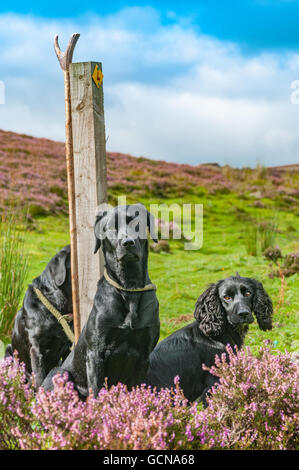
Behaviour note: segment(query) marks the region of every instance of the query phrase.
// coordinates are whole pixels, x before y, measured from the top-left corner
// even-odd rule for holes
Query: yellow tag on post
[[[98,65],[96,65],[92,75],[92,77],[97,87],[100,88],[101,85],[103,80],[103,74],[101,70],[99,69]]]

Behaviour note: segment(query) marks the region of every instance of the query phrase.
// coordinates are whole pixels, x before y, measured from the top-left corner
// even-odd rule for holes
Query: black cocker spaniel
[[[220,355],[224,352],[227,345],[241,347],[248,329],[248,325],[254,321],[253,312],[261,330],[268,330],[272,328],[272,314],[273,310],[272,301],[259,281],[251,278],[242,277],[238,274],[211,285],[198,299],[195,306],[194,316],[196,321],[176,331],[157,345],[150,355],[150,364],[147,376],[147,384],[158,389],[173,387],[175,375],[180,377],[180,385],[187,399],[191,401],[202,400],[206,407],[206,394],[218,379],[202,368],[203,363],[210,368],[214,363],[215,355]]]

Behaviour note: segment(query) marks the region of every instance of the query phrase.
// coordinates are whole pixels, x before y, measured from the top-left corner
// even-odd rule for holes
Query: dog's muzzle
[[[140,256],[136,253],[130,252],[131,251],[127,251],[123,253],[117,258],[119,262],[134,261],[138,261],[140,260]]]
[[[254,320],[251,310],[247,309],[242,309],[243,308],[240,309],[232,315],[231,320],[233,325],[240,324],[249,324],[255,321]]]

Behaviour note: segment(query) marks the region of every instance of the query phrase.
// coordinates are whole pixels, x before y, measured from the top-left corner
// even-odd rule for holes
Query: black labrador
[[[248,325],[254,321],[253,312],[254,312],[260,329],[267,330],[272,328],[271,316],[273,311],[272,302],[261,283],[254,279],[242,277],[236,275],[211,285],[197,300],[194,314],[196,321],[178,330],[159,343],[150,355],[150,364],[147,376],[146,383],[158,389],[163,387],[170,388],[174,385],[174,376],[180,376],[180,385],[188,401],[202,400],[206,407],[206,393],[217,382],[217,378],[201,368],[203,364],[211,367],[214,363],[215,355],[220,355],[224,352],[227,345],[241,347],[248,329]]]
[[[34,279],[27,289],[22,306],[15,318],[12,334],[11,344],[7,346],[5,356],[11,356],[16,349],[20,361],[24,362],[26,367],[26,373],[28,380],[32,372],[35,374],[35,386],[39,387],[47,375],[59,362],[67,357],[70,351],[71,344],[59,322],[37,296],[34,289],[37,288],[50,303],[63,315],[72,313],[72,297],[70,263],[70,246],[68,245],[59,251],[50,261],[40,276]],[[69,324],[72,330],[72,320]]]
[[[72,381],[81,399],[85,400],[91,388],[95,397],[107,380],[108,387],[121,381],[129,387],[141,384],[145,381],[149,360],[149,356],[158,341],[160,332],[159,305],[155,290],[144,290],[145,286],[154,289],[148,274],[148,250],[147,227],[151,228],[151,234],[153,239],[153,218],[142,204],[120,206],[97,214],[95,225],[96,246],[95,252],[102,246],[105,261],[106,273],[99,281],[92,310],[75,347],[61,367],[53,369],[41,386],[45,389],[53,389],[52,378],[58,373],[68,372],[68,380]]]

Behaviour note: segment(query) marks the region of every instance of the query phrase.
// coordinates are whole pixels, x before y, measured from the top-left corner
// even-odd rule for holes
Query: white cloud
[[[154,87],[128,84],[109,91],[116,95],[120,104],[110,107],[108,120],[109,136],[109,147],[118,149],[127,148],[134,145],[134,155],[145,155],[149,157],[196,164],[203,162],[218,162],[222,164],[233,164],[237,166],[250,166],[258,163],[272,165],[296,161],[297,151],[299,143],[299,134],[297,130],[299,109],[295,111],[289,103],[270,103],[260,100],[232,99],[220,97],[212,97],[194,93],[178,91],[173,89],[164,90]],[[281,113],[289,118],[281,120]],[[125,127],[123,121],[125,115]]]
[[[299,126],[299,106],[290,104],[291,81],[299,78],[299,54],[260,54],[256,56],[244,56],[235,44],[221,41],[197,33],[189,26],[176,25],[162,26],[157,12],[150,8],[133,8],[102,18],[91,16],[72,21],[46,20],[28,16],[0,15],[0,79],[5,82],[6,104],[0,106],[0,128],[61,140],[64,138],[64,115],[63,78],[52,45],[54,35],[58,33],[63,50],[71,33],[77,31],[82,33],[74,54],[74,61],[99,60],[103,61],[106,124],[109,150],[124,152],[173,161],[196,163],[214,161],[240,166],[262,163],[267,165],[298,162]]]

